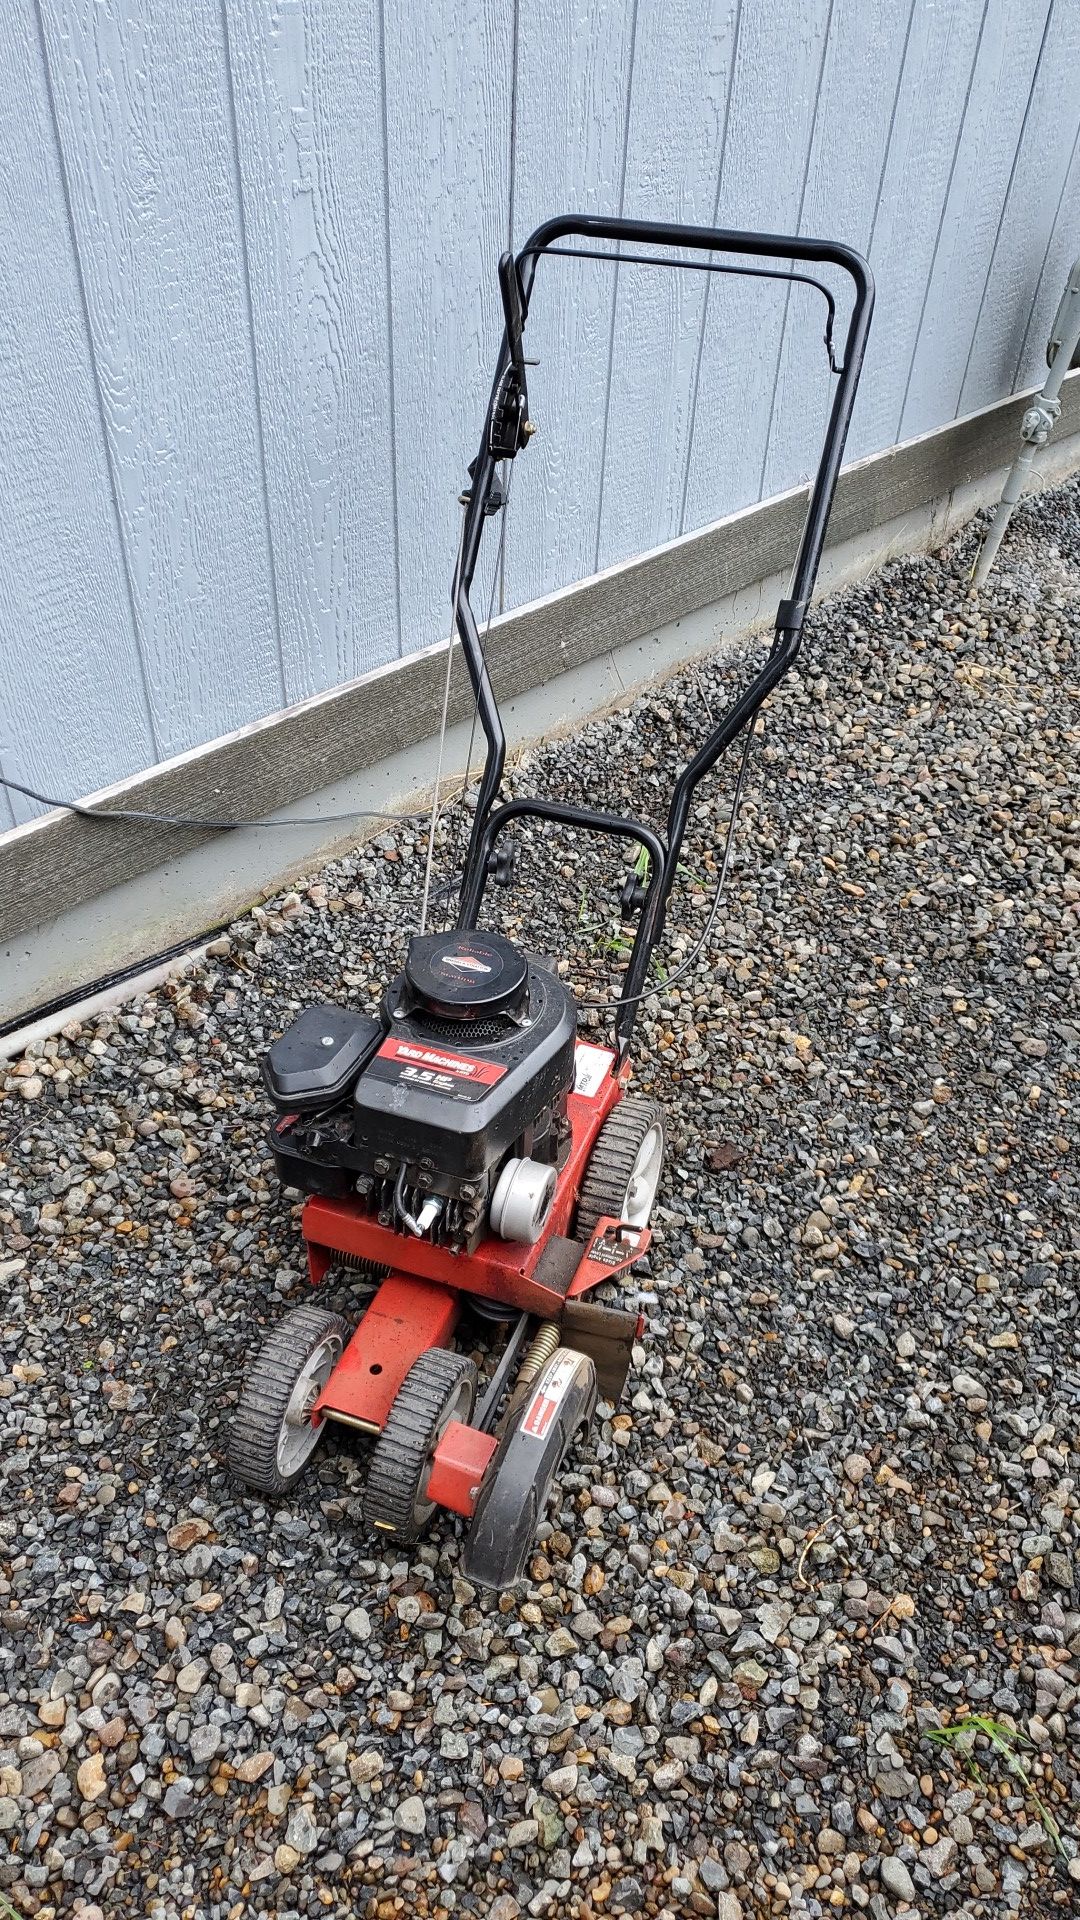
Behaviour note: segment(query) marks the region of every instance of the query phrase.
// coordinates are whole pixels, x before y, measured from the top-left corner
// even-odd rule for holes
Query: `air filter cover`
[[[263,1080],[276,1106],[301,1111],[329,1106],[350,1091],[364,1064],[376,1048],[384,1032],[382,1021],[332,1005],[318,1004],[305,1009],[280,1038],[272,1044],[261,1063]]]
[[[506,938],[498,933],[463,930],[445,934],[417,936],[411,940],[405,966],[405,979],[415,1001],[434,1014],[466,1022],[499,1013],[516,1011],[522,1004],[528,991],[528,966],[524,955]]]

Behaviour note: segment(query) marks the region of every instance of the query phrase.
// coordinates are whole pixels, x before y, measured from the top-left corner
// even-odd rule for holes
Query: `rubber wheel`
[[[574,1236],[587,1245],[603,1215],[640,1227],[649,1224],[662,1170],[665,1136],[662,1109],[653,1101],[625,1097],[604,1121],[590,1154],[579,1195]]]
[[[452,1420],[469,1421],[475,1400],[478,1380],[476,1365],[467,1356],[451,1350],[432,1348],[419,1356],[403,1380],[372,1453],[362,1509],[366,1525],[404,1540],[417,1539],[434,1513],[436,1503],[427,1497],[427,1485],[437,1443]]]
[[[270,1333],[245,1379],[231,1425],[227,1461],[231,1475],[255,1489],[270,1496],[284,1494],[299,1480],[322,1434],[325,1423],[313,1426],[310,1417],[312,1407],[342,1353],[350,1330],[347,1320],[316,1305],[307,1303],[294,1308]]]

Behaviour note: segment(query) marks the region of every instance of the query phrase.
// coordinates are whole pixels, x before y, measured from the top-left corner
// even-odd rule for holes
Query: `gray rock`
[[[911,1904],[915,1901],[915,1887],[910,1873],[902,1861],[896,1855],[885,1855],[881,1861],[880,1871],[882,1883],[892,1895]]]
[[[950,1835],[944,1835],[933,1844],[922,1849],[919,1856],[921,1864],[936,1878],[942,1878],[948,1875],[956,1865],[959,1850],[955,1838]]]
[[[535,1844],[539,1834],[539,1822],[531,1817],[514,1822],[507,1831],[506,1844],[510,1850],[523,1850]]]
[[[292,1847],[302,1858],[314,1852],[319,1842],[319,1830],[311,1811],[303,1803],[292,1808],[286,1830],[286,1844]],[[400,1806],[396,1811],[395,1818],[397,1824],[404,1825],[399,1816],[403,1810]],[[418,1832],[423,1830],[423,1820],[420,1827],[407,1827],[407,1831]]]
[[[953,1376],[952,1383],[953,1391],[966,1400],[973,1401],[980,1401],[985,1405],[987,1401],[986,1391],[978,1379],[969,1373],[961,1371]]]
[[[545,1776],[543,1783],[545,1792],[559,1799],[565,1798],[575,1792],[580,1771],[575,1763],[555,1769]]]
[[[193,1728],[189,1743],[189,1750],[193,1761],[199,1765],[206,1765],[219,1751],[221,1744],[221,1732],[219,1727],[212,1723],[204,1723]]]
[[[791,1605],[780,1602],[770,1602],[757,1609],[757,1617],[762,1637],[770,1644],[775,1644],[785,1630],[792,1615]]]
[[[394,1810],[394,1823],[400,1830],[413,1835],[418,1835],[426,1831],[427,1817],[424,1801],[418,1795],[410,1795],[400,1802]]]
[[[31,1799],[35,1798],[47,1788],[60,1770],[60,1759],[54,1751],[48,1750],[27,1760],[22,1769],[22,1792]]]

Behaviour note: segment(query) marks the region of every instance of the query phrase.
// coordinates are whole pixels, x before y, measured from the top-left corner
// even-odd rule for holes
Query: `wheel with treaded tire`
[[[470,1358],[453,1350],[433,1348],[420,1355],[409,1370],[391,1406],[387,1421],[373,1449],[363,1503],[363,1516],[368,1526],[407,1541],[417,1539],[434,1513],[436,1503],[427,1497],[427,1487],[436,1448],[447,1426],[454,1420],[469,1422],[477,1391],[477,1369]]]
[[[617,1105],[602,1124],[588,1160],[579,1195],[575,1224],[575,1238],[587,1245],[602,1216],[612,1217],[635,1227],[647,1226],[654,1206],[662,1170],[665,1136],[663,1113],[657,1102],[628,1097]]]
[[[347,1320],[312,1303],[305,1303],[293,1309],[270,1333],[245,1379],[231,1425],[226,1463],[231,1475],[258,1491],[273,1497],[285,1493],[298,1481],[323,1433],[323,1424],[313,1425],[311,1415],[313,1407],[343,1351],[350,1330]]]

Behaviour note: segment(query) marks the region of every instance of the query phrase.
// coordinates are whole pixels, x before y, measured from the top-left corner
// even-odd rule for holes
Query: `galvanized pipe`
[[[1080,262],[1079,258],[1073,265],[1055,317],[1047,349],[1049,372],[1041,392],[1026,410],[1021,423],[1022,448],[1007,476],[1000,500],[981,546],[973,573],[973,584],[977,590],[985,583],[1015,506],[1020,499],[1034,466],[1037,454],[1046,444],[1061,411],[1059,394],[1065,375],[1075,360],[1080,343]]]

